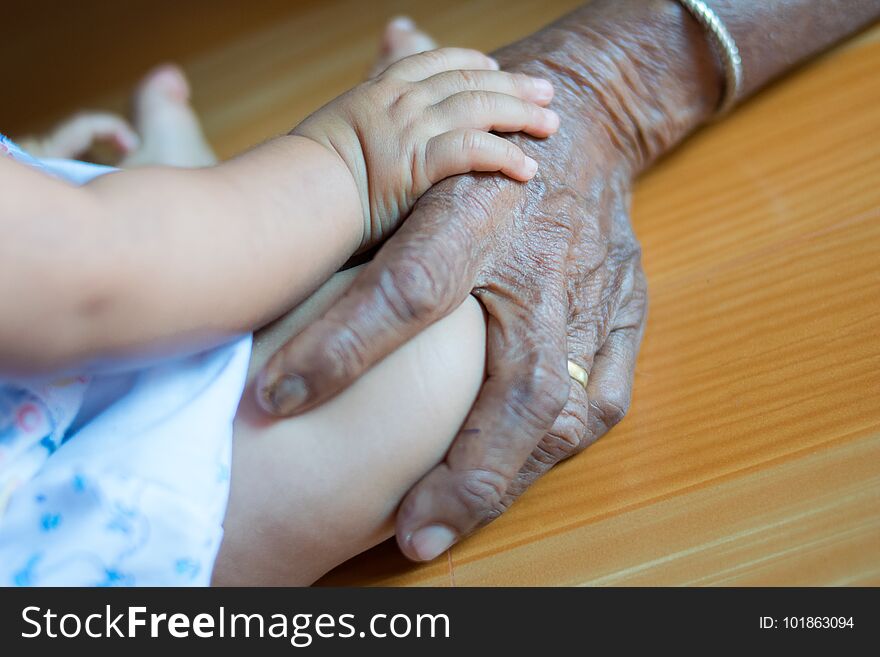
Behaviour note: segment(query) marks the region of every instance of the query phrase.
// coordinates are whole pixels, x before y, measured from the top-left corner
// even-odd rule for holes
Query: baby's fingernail
[[[554,111],[549,109],[544,109],[543,112],[544,112],[545,122],[548,128],[549,129],[554,131],[558,129],[560,125],[560,118],[558,114]]]
[[[410,544],[419,560],[426,561],[430,561],[436,558],[451,546],[456,541],[456,535],[453,531],[446,527],[441,525],[432,525],[419,530],[413,534],[410,540]]]
[[[536,94],[536,100],[541,101],[549,100],[553,97],[554,91],[552,84],[548,81],[543,79],[535,79],[534,83]]]
[[[526,174],[530,178],[534,176],[538,168],[538,163],[532,158],[526,155],[525,160],[525,165],[524,169]]]
[[[490,63],[495,70],[500,70],[500,65],[498,61],[494,58],[492,57],[488,57],[488,59]]]
[[[265,393],[266,398],[274,411],[279,414],[285,415],[293,412],[307,400],[308,390],[305,380],[300,376],[293,374],[285,374],[268,387]]]

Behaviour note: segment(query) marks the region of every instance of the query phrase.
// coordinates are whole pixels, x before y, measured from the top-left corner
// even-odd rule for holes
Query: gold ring
[[[569,376],[580,384],[586,392],[588,381],[588,373],[584,368],[568,359],[568,372]]]

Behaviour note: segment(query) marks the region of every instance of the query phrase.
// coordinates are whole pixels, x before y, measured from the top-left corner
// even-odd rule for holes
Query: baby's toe
[[[418,29],[414,22],[409,17],[398,17],[389,22],[382,37],[380,48],[380,55],[371,72],[371,77],[379,74],[392,64],[408,56],[437,48],[437,44],[430,36]]]

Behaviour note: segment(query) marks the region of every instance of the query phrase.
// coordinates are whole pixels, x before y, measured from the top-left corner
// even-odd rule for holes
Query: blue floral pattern
[[[252,340],[246,335],[224,346],[197,355],[165,361],[132,374],[130,387],[120,390],[95,416],[82,423],[76,418],[91,387],[102,380],[100,375],[47,381],[0,381],[0,585],[17,586],[59,585],[63,586],[208,585],[222,534],[222,522],[229,490],[232,420],[243,390]],[[0,134],[0,157],[8,156],[51,175],[79,184],[113,169],[74,162],[35,160]]]

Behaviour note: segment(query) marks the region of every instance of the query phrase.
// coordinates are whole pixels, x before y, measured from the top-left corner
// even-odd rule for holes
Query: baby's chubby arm
[[[274,139],[216,167],[201,169],[145,168],[105,175],[82,187],[74,187],[2,156],[0,165],[0,374],[27,374],[90,366],[98,360],[192,352],[258,327],[294,305],[338,268],[360,242],[361,209],[349,171],[332,154],[308,139],[288,136]]]
[[[28,374],[83,366],[99,360],[181,353],[207,347],[262,325],[302,300],[357,250],[369,246],[400,219],[431,183],[453,174],[475,170],[500,171],[524,181],[537,169],[517,147],[485,130],[524,130],[540,137],[554,132],[559,120],[534,103],[548,103],[553,90],[529,78],[500,73],[493,61],[474,51],[451,49],[407,58],[313,114],[289,136],[276,138],[216,167],[197,170],[158,168],[126,171],[103,176],[83,187],[73,187],[6,158],[0,158],[0,312],[0,374]],[[448,71],[453,67],[475,69],[467,72]]]

